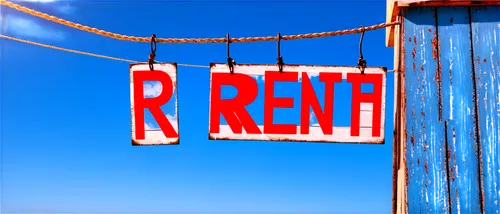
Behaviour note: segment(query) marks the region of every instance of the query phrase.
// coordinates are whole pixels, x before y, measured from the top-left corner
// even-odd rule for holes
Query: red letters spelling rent
[[[297,126],[293,124],[277,124],[273,123],[273,108],[293,108],[293,98],[280,98],[274,97],[274,82],[298,82],[299,73],[302,78],[301,86],[302,90],[301,97],[302,95],[300,118],[300,134],[309,134],[309,110],[312,106],[313,111],[317,118],[323,134],[328,135],[332,135],[333,125],[334,83],[342,81],[342,73],[324,72],[319,72],[319,80],[325,84],[325,95],[324,99],[325,107],[322,111],[319,100],[315,93],[308,75],[306,72],[291,72],[265,71],[264,102],[264,121],[263,130],[260,129],[245,108],[246,106],[254,101],[258,93],[257,81],[249,75],[238,73],[212,73],[212,84],[210,110],[210,122],[209,133],[219,133],[220,129],[220,113],[225,118],[230,128],[234,134],[241,134],[244,128],[247,134],[298,134]],[[351,121],[350,136],[359,136],[360,124],[360,109],[361,103],[373,103],[372,134],[373,138],[380,136],[383,75],[376,73],[347,73],[347,82],[352,83],[352,98]],[[238,91],[237,96],[232,99],[221,99],[221,87],[224,85],[230,85],[235,87]],[[373,83],[374,89],[372,93],[361,93],[361,85],[364,83]]]

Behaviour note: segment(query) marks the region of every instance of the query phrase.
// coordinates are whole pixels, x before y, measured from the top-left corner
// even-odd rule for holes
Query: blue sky
[[[78,212],[82,213],[211,212],[215,213],[274,212],[390,213],[392,184],[392,147],[393,75],[389,72],[387,81],[386,140],[384,145],[332,144],[324,143],[279,143],[255,141],[208,141],[209,69],[178,67],[178,90],[181,145],[174,146],[132,147],[130,141],[130,107],[129,64],[53,50],[1,39],[1,103],[2,213],[25,213]],[[224,37],[227,32],[233,37],[299,34],[353,28],[385,22],[385,1],[367,1],[201,1],[177,2],[157,1],[60,1],[53,2],[15,1],[25,6],[79,23],[123,34],[148,37],[154,33],[159,37]],[[1,26],[2,34],[63,47],[130,59],[146,61],[150,50],[149,44],[120,41],[69,28],[18,12],[1,6]],[[307,40],[282,41],[281,52],[285,63],[298,64],[355,66],[359,55],[359,34]],[[211,62],[226,62],[226,44],[158,44],[157,57],[159,61],[207,65]],[[276,42],[236,43],[231,45],[231,56],[239,63],[276,63]],[[369,66],[393,67],[393,49],[385,47],[385,30],[378,30],[365,33],[363,52]],[[336,99],[335,116],[342,125],[349,122],[349,84],[335,87],[335,95],[344,96]],[[293,110],[276,110],[277,123],[299,121]],[[278,85],[277,96],[298,95],[300,87]],[[252,108],[256,115],[263,114],[257,101]]]

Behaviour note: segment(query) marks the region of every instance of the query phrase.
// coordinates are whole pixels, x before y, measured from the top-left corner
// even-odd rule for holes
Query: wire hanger
[[[229,69],[231,74],[234,74],[234,65],[236,65],[236,64],[235,60],[230,57],[230,43],[231,43],[230,39],[229,34],[226,34],[226,38],[227,54],[227,60]]]
[[[364,73],[366,66],[367,63],[366,60],[363,59],[362,47],[363,37],[364,39],[365,28],[362,24],[361,26],[362,32],[360,39],[359,47],[360,55],[359,59],[358,60],[358,67],[361,71],[361,74],[365,74]]]
[[[283,66],[284,64],[283,59],[280,52],[280,46],[281,38],[282,38],[280,33],[278,33],[277,36],[277,50],[278,56],[277,61],[278,67],[280,72],[283,72]]]
[[[149,56],[149,60],[148,61],[150,70],[152,71],[154,70],[154,66],[152,65],[156,62],[154,61],[156,54],[156,36],[154,33],[151,38],[150,46],[151,50],[151,52]]]

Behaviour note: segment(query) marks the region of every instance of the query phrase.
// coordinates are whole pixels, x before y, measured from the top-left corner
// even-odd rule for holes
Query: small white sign
[[[179,128],[177,102],[177,63],[162,63],[153,65],[154,70],[150,70],[148,62],[139,64],[134,64],[130,66],[130,84],[132,139],[132,145],[166,145],[179,144]]]

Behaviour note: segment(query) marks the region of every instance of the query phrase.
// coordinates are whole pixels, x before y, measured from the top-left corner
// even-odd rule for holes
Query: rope
[[[107,56],[106,55],[102,55],[86,52],[69,49],[39,43],[31,41],[21,39],[8,36],[0,34],[0,38],[3,38],[15,41],[24,43],[38,46],[47,48],[52,49],[68,52],[84,55],[113,60],[117,61],[121,61],[131,63],[140,63],[140,61],[131,60],[127,59],[120,58]],[[205,68],[209,68],[209,66],[200,65],[186,64],[176,64],[179,66],[190,67]]]
[[[0,0],[0,4],[34,16],[64,25],[73,28],[111,38],[135,42],[151,42],[151,37],[138,37],[118,34],[83,25],[69,21],[53,16],[16,4],[6,0]],[[281,40],[291,40],[306,39],[326,37],[349,34],[361,33],[363,30],[367,31],[379,29],[400,24],[399,22],[393,22],[389,23],[383,23],[362,28],[351,29],[335,31],[315,33],[281,36]],[[162,43],[223,43],[227,41],[226,38],[157,38],[156,41]],[[278,37],[272,36],[268,36],[266,37],[249,37],[231,38],[229,41],[233,43],[238,42],[251,42],[272,41],[276,41]]]

